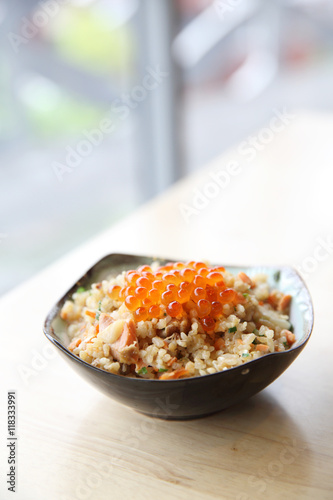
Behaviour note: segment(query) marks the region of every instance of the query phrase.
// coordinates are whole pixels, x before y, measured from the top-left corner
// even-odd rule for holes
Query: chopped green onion
[[[229,328],[228,331],[229,333],[233,333],[237,331],[237,327],[235,326],[236,327]]]
[[[259,330],[258,329],[254,329],[253,333],[256,335],[260,334],[259,333]]]
[[[146,367],[142,367],[137,373],[141,375],[142,374],[147,374],[148,371]]]
[[[168,371],[168,369],[160,368],[158,371],[161,373]]]
[[[101,309],[102,305],[101,307],[101,301],[99,301],[98,306],[98,312],[96,314],[95,318],[98,322],[100,315]]]
[[[283,342],[283,345],[287,348],[289,348],[289,344],[287,342]]]
[[[243,293],[243,296],[246,298],[250,297],[249,296],[249,294],[247,293]]]
[[[242,353],[242,357],[248,357],[249,355],[249,353]]]
[[[252,344],[257,345],[255,344],[260,344],[260,343],[256,337],[252,342]]]
[[[81,293],[86,291],[85,287],[81,286],[76,290],[76,293]]]
[[[280,271],[276,271],[273,275],[274,280],[277,282],[280,280],[280,275],[281,275]]]
[[[294,328],[292,324],[291,324],[289,329],[291,333],[292,332],[293,333],[294,332]]]

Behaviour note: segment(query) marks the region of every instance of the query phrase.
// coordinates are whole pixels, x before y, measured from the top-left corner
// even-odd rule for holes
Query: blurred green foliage
[[[107,74],[130,70],[133,48],[133,44],[130,32],[130,28],[127,24],[114,28],[110,14],[103,16],[103,12],[92,7],[80,8],[76,8],[72,6],[68,6],[53,20],[52,35],[55,47],[63,57],[85,68],[90,71],[102,74]]]
[[[105,80],[105,86],[112,85],[116,90],[129,76],[133,67],[133,43],[130,26],[126,23],[116,27],[109,11],[104,16],[102,10],[96,9],[94,5],[79,7],[68,5],[62,7],[58,15],[51,19],[43,33],[46,42],[66,61],[73,66],[73,71],[78,68]],[[79,133],[85,128],[94,127],[106,114],[108,106],[102,106],[96,98],[96,103],[85,100],[81,96],[77,97],[53,82],[49,82],[37,75],[36,79],[22,87],[20,97],[24,108],[24,112],[29,125],[29,133],[35,136],[36,140],[45,140],[58,139],[63,136]]]

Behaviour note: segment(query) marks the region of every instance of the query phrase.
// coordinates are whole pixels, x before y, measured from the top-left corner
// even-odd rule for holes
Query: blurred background
[[[268,122],[275,108],[322,110],[333,111],[333,0],[84,0],[0,0],[1,43],[0,48],[0,187],[0,294],[5,292],[76,246],[117,221],[182,177],[191,173]]]

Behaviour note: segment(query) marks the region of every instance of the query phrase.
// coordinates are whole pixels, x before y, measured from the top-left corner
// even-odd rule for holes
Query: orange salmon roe
[[[222,314],[223,309],[223,305],[219,302],[217,301],[213,301],[211,305],[212,309],[211,308],[211,313],[215,318],[221,316]]]
[[[233,302],[233,300],[237,297],[237,293],[232,289],[227,289],[225,290],[219,294],[219,301],[223,304],[227,304]]]
[[[138,308],[138,307],[140,303],[138,298],[132,295],[130,295],[126,297],[125,302],[126,307],[131,311],[133,311]]]
[[[213,270],[215,272],[225,272],[225,268],[221,266],[216,266],[218,267],[214,267]]]
[[[196,271],[197,269],[197,271],[203,268],[207,268],[207,265],[203,262],[195,262],[193,266]]]
[[[137,279],[136,284],[139,287],[143,287],[149,289],[151,288],[151,283],[149,279],[143,276]]]
[[[160,291],[161,292],[165,290],[165,283],[161,280],[154,280],[152,284],[153,288],[154,288]]]
[[[211,304],[208,300],[204,299],[200,299],[197,304],[197,308],[199,316],[200,317],[204,317],[209,315],[211,311]]]
[[[209,286],[209,289],[207,286],[206,293],[206,298],[211,302],[213,302],[217,300],[217,292],[214,287]]]
[[[222,277],[222,276],[220,273],[216,272],[209,272],[206,277],[208,282],[212,285],[213,285],[216,283],[221,281]]]
[[[185,264],[181,262],[177,262],[174,264],[174,268],[177,269],[183,269],[185,266]]]
[[[128,286],[130,287],[127,287],[124,293],[125,295],[125,297],[127,297],[134,294],[135,292],[135,288],[132,286]]]
[[[194,270],[187,267],[188,268],[183,269],[180,273],[180,274],[186,281],[191,282],[192,282],[196,274]]]
[[[193,268],[196,263],[194,262],[196,261],[189,261],[186,263],[186,267],[191,268]]]
[[[206,268],[202,268],[197,271],[199,275],[203,277],[204,278],[206,278],[209,273],[208,269]]]
[[[179,289],[182,290],[186,290],[191,294],[195,287],[196,286],[192,284],[194,283],[190,283],[185,281],[186,282],[181,282],[180,286],[179,284]]]
[[[153,288],[149,291],[148,296],[148,298],[154,303],[159,303],[160,301],[160,293],[157,289]]]
[[[142,304],[144,307],[148,307],[148,308],[153,304],[151,300],[148,297],[142,300]]]
[[[207,335],[214,335],[216,321],[223,316],[223,305],[228,304],[235,306],[246,301],[243,295],[230,288],[226,288],[224,277],[225,268],[221,266],[210,267],[204,262],[189,261],[185,262],[168,263],[154,270],[148,265],[141,266],[136,270],[131,269],[125,273],[125,286],[113,285],[108,291],[108,295],[111,299],[121,301],[133,315],[136,322],[162,317],[167,314],[174,318],[193,314],[199,317],[203,329]]]
[[[172,302],[167,305],[167,311],[170,316],[175,317],[181,314],[183,310],[182,306],[179,302],[175,301]]]
[[[113,286],[112,285],[108,291],[108,296],[113,300],[117,300],[119,299],[119,295],[121,288],[120,286],[116,285]]]
[[[205,299],[206,295],[206,294],[205,290],[201,287],[198,287],[193,290],[191,297],[195,302],[197,302],[201,299]]]
[[[174,275],[174,274],[170,272],[166,274],[165,274],[164,278],[163,278],[165,282],[169,283],[170,284],[174,284],[176,285],[179,281],[179,280],[178,276]]]
[[[208,316],[209,317],[204,317],[201,321],[201,323],[203,327],[206,332],[211,333],[214,331],[215,327],[215,322],[212,318]]]
[[[191,294],[190,290],[188,290],[180,288],[178,292],[177,293],[177,301],[181,303],[182,304],[188,302],[188,301],[190,298]]]
[[[149,317],[154,318],[158,318],[161,314],[161,310],[159,305],[152,305],[149,309],[148,313]]]
[[[168,290],[162,294],[161,300],[163,304],[167,305],[175,299],[175,295],[172,291]]]
[[[137,322],[141,321],[145,321],[148,317],[147,309],[144,307],[140,307],[135,311],[134,316]]]
[[[138,279],[140,278],[140,274],[136,272],[132,272],[127,276],[127,280],[130,284],[135,285],[137,280]]]
[[[142,275],[150,281],[154,281],[155,277],[151,272],[143,272]]]
[[[147,288],[141,286],[136,288],[134,294],[135,292],[136,297],[138,297],[140,299],[145,299],[147,297],[148,293],[148,292]]]
[[[146,265],[143,265],[139,267],[138,270],[139,273],[147,272],[151,272],[152,271],[150,266]]]
[[[127,271],[126,271],[125,275],[125,279],[128,281],[130,281],[132,274],[136,273],[137,274],[138,274],[136,270],[129,270]]]
[[[193,284],[197,287],[205,288],[206,282],[205,278],[203,276],[197,275],[196,275],[193,281]]]

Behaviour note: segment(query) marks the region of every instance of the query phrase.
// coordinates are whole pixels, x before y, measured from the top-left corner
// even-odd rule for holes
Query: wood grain
[[[313,297],[316,317],[313,336],[302,354],[280,378],[260,394],[241,405],[207,418],[184,422],[168,422],[147,418],[128,409],[107,398],[81,380],[53,350],[42,334],[44,317],[57,298],[92,264],[107,253],[122,252],[190,259],[209,259],[215,262],[234,264],[289,264],[303,267],[313,257],[320,238],[326,240],[333,236],[332,186],[333,120],[331,116],[298,113],[288,126],[260,151],[251,162],[236,148],[143,207],[129,217],[63,258],[0,300],[0,320],[2,340],[1,361],[1,394],[0,499],[11,498],[3,478],[7,471],[5,441],[5,411],[6,391],[15,388],[18,398],[18,490],[14,498],[23,500],[110,499],[229,499],[242,500],[281,499],[331,499],[333,486],[333,423],[332,303],[333,248],[312,265],[312,271],[307,273],[307,282]],[[196,190],[207,189],[211,173],[225,169],[229,161],[238,162],[240,173],[232,177],[228,185],[186,222],[180,212],[180,203],[192,203]]]

